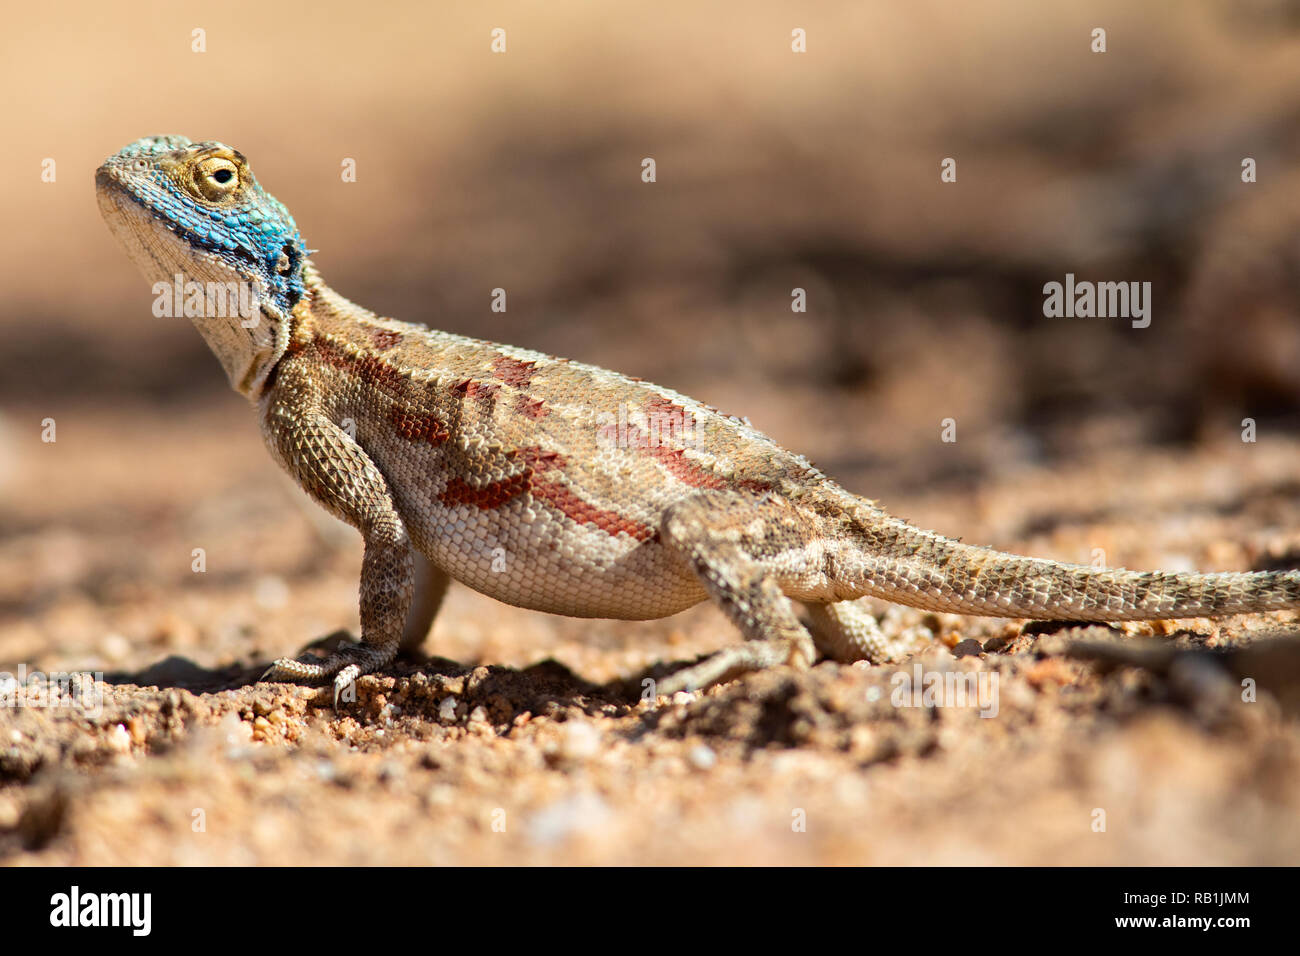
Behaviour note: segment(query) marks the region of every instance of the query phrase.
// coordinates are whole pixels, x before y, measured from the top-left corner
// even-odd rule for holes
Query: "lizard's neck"
[[[396,326],[409,328],[408,324],[384,317],[349,300],[328,286],[309,260],[303,270],[304,295],[292,310],[291,319],[290,350],[303,347],[316,337],[325,336],[337,342],[348,343],[367,350],[375,347],[375,336],[378,331]]]
[[[303,277],[304,293],[291,311],[290,318],[289,351],[293,351],[307,344],[314,335],[319,324],[318,316],[323,314],[325,307],[324,303],[335,294],[323,280],[313,264],[308,260],[303,267]]]
[[[361,324],[380,320],[376,314],[345,298],[327,285],[312,262],[308,260],[303,267],[304,294],[291,312],[291,348],[304,345],[319,333],[346,340],[354,338]]]
[[[275,379],[274,368],[285,356],[302,352],[319,339],[354,348],[360,352],[374,349],[377,331],[399,323],[386,319],[345,298],[327,285],[314,265],[309,260],[304,263],[302,275],[304,293],[291,310],[286,327],[285,346],[264,378],[258,392],[251,396],[256,400]]]

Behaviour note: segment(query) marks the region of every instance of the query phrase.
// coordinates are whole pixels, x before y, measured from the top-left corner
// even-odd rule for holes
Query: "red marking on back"
[[[426,441],[435,447],[443,443],[451,436],[445,423],[433,414],[415,414],[400,407],[394,407],[390,418],[398,433],[403,437],[413,441]]]
[[[690,442],[698,430],[693,414],[683,407],[660,395],[654,395],[645,402],[645,409],[649,434],[647,438],[650,445],[668,445],[683,441]]]
[[[487,510],[495,509],[523,494],[531,494],[534,499],[544,502],[579,524],[590,525],[612,536],[623,532],[638,542],[657,538],[657,531],[612,510],[599,507],[583,500],[572,488],[553,478],[541,478],[548,473],[562,473],[565,465],[563,457],[556,452],[538,447],[527,447],[514,452],[511,457],[519,458],[524,466],[520,473],[475,488],[458,477],[450,480],[438,500],[447,505],[464,504]]]
[[[691,487],[720,490],[728,488],[758,492],[773,490],[773,484],[763,480],[719,475],[701,464],[686,457],[684,448],[670,447],[669,441],[698,437],[699,429],[692,413],[680,405],[660,395],[653,395],[645,403],[650,435],[643,437],[638,432],[634,437],[641,442],[640,449],[663,465],[669,474]],[[629,434],[634,427],[629,426]]]
[[[459,382],[452,387],[452,391],[463,395],[471,399],[479,399],[494,400],[500,390],[500,386],[494,383],[477,382],[471,379],[467,379]]]
[[[493,375],[512,387],[524,389],[528,387],[536,371],[535,362],[518,360],[502,354],[497,354],[493,359]]]
[[[371,330],[371,337],[375,348],[381,351],[385,351],[397,345],[402,339],[402,333],[392,330],[375,328]]]
[[[640,450],[662,464],[669,474],[680,481],[692,487],[720,490],[730,487],[731,482],[705,468],[699,464],[686,458],[683,449],[657,445]]]
[[[579,524],[590,524],[612,536],[623,532],[638,541],[648,540],[657,534],[654,530],[615,511],[594,505],[584,500],[569,486],[554,480],[532,481],[530,489],[534,497],[546,502]],[[555,452],[537,447],[520,449],[519,454],[535,474],[562,472],[566,464],[562,456]]]
[[[730,489],[757,492],[771,491],[775,486],[766,480],[722,476],[687,458],[683,449],[675,449],[660,445],[638,449],[661,464],[671,476],[691,487],[714,490]]]
[[[581,499],[570,487],[556,482],[543,482],[534,484],[531,490],[535,497],[546,502],[579,524],[589,524],[612,536],[623,533],[638,541],[645,541],[657,537],[657,532],[645,525],[611,510],[598,507]]]
[[[557,452],[536,446],[530,446],[518,450],[516,454],[523,458],[525,465],[539,473],[563,469],[566,463],[562,456]]]
[[[654,394],[645,403],[645,407],[648,414],[663,414],[681,416],[685,414],[685,410],[681,406],[662,396]]]
[[[352,354],[339,345],[323,337],[317,337],[313,342],[314,347],[323,360],[330,365],[350,372],[366,384],[371,384],[394,393],[400,393],[407,380],[397,368],[370,354]]]
[[[450,506],[459,505],[470,505],[483,510],[492,510],[528,491],[531,476],[530,471],[526,470],[521,473],[475,487],[458,476],[451,478],[439,496],[439,502]]]
[[[514,408],[517,413],[534,421],[540,420],[548,414],[549,410],[540,399],[535,399],[522,394],[517,397]]]

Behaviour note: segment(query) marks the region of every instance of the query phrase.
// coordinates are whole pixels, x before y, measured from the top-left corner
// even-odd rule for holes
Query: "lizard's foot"
[[[396,642],[378,646],[361,642],[343,646],[322,662],[319,658],[296,659],[284,658],[275,661],[262,676],[260,680],[299,683],[319,683],[333,678],[334,704],[337,710],[340,697],[360,676],[382,668],[394,658],[399,647]]]
[[[879,664],[900,660],[908,655],[915,647],[918,632],[933,637],[927,629],[913,628],[896,637],[887,636],[865,602],[845,601],[834,603],[805,605],[809,616],[812,634],[819,650],[828,657],[843,663],[865,660],[873,664]]]
[[[728,676],[755,671],[782,664],[789,664],[802,670],[810,666],[816,657],[812,641],[804,636],[795,638],[751,641],[741,645],[725,648],[699,663],[676,672],[659,682],[656,691],[660,695],[670,696],[678,692],[699,690],[719,682]]]

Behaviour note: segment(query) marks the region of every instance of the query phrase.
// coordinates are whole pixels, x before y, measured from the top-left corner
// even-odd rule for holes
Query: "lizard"
[[[268,451],[314,501],[361,532],[364,546],[359,585],[360,637],[329,654],[275,660],[263,680],[333,684],[335,701],[361,675],[381,670],[401,651],[420,647],[452,579],[510,605],[574,617],[639,620],[665,617],[711,599],[745,638],[658,681],[658,694],[693,691],[769,666],[808,667],[819,658],[884,663],[898,652],[866,605],[869,597],[937,611],[1008,618],[1095,622],[1211,617],[1300,607],[1300,571],[1196,573],[1110,569],[1022,556],[962,542],[913,525],[843,488],[803,457],[780,446],[748,423],[666,388],[598,367],[379,316],[339,295],[323,281],[288,209],[261,187],[244,155],[223,143],[156,135],[140,139],[109,158],[96,171],[97,205],[114,236],[151,282],[239,283],[251,305],[244,316],[213,307],[191,316],[234,388],[255,406]]]

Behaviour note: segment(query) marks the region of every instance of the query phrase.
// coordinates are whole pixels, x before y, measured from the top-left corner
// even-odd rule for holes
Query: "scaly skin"
[[[737,672],[782,663],[807,665],[819,649],[840,660],[884,660],[894,651],[857,599],[868,595],[939,611],[1021,618],[1109,621],[1220,615],[1300,607],[1300,573],[1191,574],[1100,569],[1029,558],[966,545],[911,526],[847,492],[808,463],[739,420],[661,387],[591,366],[382,318],[342,298],[320,280],[289,212],[258,185],[243,155],[221,144],[158,136],[137,141],[106,161],[96,174],[100,208],[110,228],[151,281],[239,282],[249,287],[257,315],[245,320],[208,314],[193,317],[236,389],[256,405],[270,452],[312,498],[362,532],[365,546],[360,589],[362,640],[322,662],[280,659],[267,679],[334,682],[335,694],[425,637],[450,578],[509,604],[571,616],[640,619],[664,617],[712,597],[748,639],[660,682],[660,693],[699,688]],[[793,600],[807,605],[813,634],[796,617]]]

